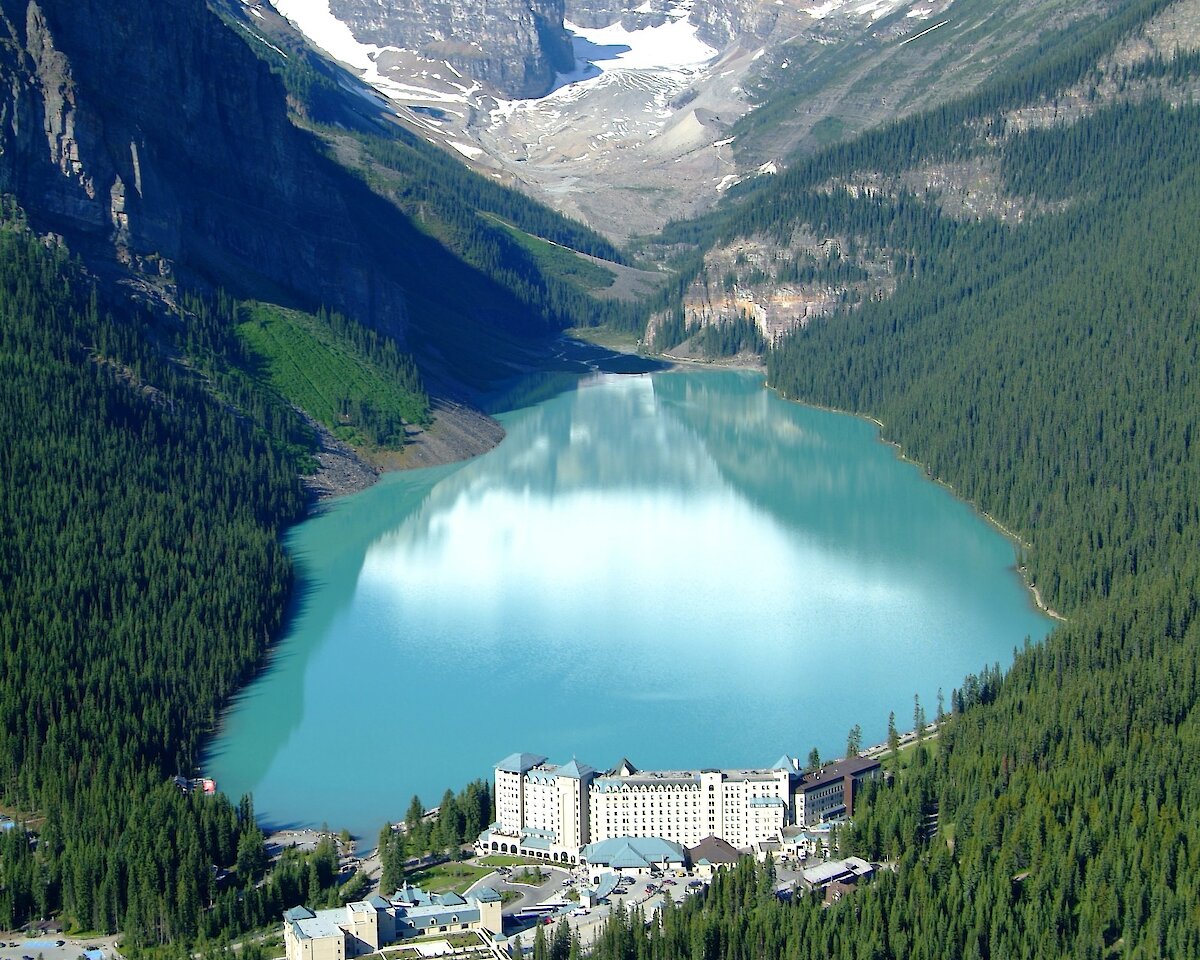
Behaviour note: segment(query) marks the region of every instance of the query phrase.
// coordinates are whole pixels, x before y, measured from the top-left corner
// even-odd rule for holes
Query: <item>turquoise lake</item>
[[[466,463],[389,476],[296,528],[288,541],[302,577],[296,611],[269,667],[230,710],[204,764],[232,798],[252,790],[259,814],[273,825],[327,823],[373,840],[384,821],[401,819],[414,792],[429,806],[475,777],[490,777],[493,762],[521,750],[608,768],[626,756],[642,769],[769,765],[783,753],[841,755],[849,728],[860,722],[867,744],[883,740],[892,709],[902,730],[911,728],[915,693],[933,718],[938,688],[948,697],[964,676],[996,661],[1007,667],[1014,647],[1044,637],[1053,624],[1036,610],[1014,569],[1015,549],[999,532],[882,442],[870,422],[784,402],[747,373],[702,371],[631,376],[597,375],[553,399],[500,416],[509,435],[496,450]]]

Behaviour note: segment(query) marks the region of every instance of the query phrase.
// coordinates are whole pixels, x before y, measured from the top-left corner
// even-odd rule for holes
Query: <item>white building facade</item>
[[[786,756],[770,768],[681,771],[640,771],[626,760],[604,775],[575,760],[560,766],[539,755],[518,753],[495,765],[497,820],[477,841],[479,851],[515,854],[574,864],[584,846],[620,837],[656,837],[690,848],[709,837],[721,838],[741,850],[782,837],[784,827],[848,814],[857,784],[879,774],[879,762],[853,758],[803,775],[796,760]]]

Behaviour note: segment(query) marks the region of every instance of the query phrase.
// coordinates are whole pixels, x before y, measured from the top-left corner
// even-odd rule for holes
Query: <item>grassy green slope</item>
[[[591,260],[587,259],[572,249],[528,233],[498,218],[492,218],[500,225],[505,228],[521,247],[533,256],[545,274],[589,292],[605,290],[612,286],[615,280],[614,272]]]
[[[404,444],[404,423],[428,425],[429,405],[412,364],[378,338],[369,338],[375,349],[359,345],[319,317],[258,302],[241,307],[236,332],[251,354],[254,372],[288,402],[299,407],[331,430],[338,438],[352,444],[396,448]]]

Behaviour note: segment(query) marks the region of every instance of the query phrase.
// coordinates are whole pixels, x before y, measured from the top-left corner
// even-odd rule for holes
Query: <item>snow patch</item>
[[[468,93],[473,92],[476,87],[462,94],[453,94],[400,84],[380,72],[377,61],[380,54],[386,52],[400,52],[398,48],[361,43],[353,35],[348,25],[336,18],[330,10],[329,0],[270,0],[278,13],[290,21],[315,45],[337,60],[359,71],[362,79],[388,97],[401,101],[420,100],[431,102],[466,103]]]
[[[470,159],[475,159],[484,153],[481,148],[451,140],[448,144],[463,155]]]
[[[855,13],[860,16],[867,15],[871,21],[875,21],[891,13],[902,4],[896,0],[869,0],[853,9]]]
[[[775,175],[780,171],[775,161],[771,160],[761,165],[758,169],[758,174],[763,175]]]
[[[805,11],[808,15],[814,19],[823,19],[843,5],[844,0],[826,0],[828,1],[810,8]]]
[[[589,29],[565,21],[564,26],[579,39],[585,41],[585,45],[576,44],[577,54],[582,53],[582,59],[591,64],[611,63],[614,68],[641,70],[659,70],[697,68],[706,65],[720,53],[697,37],[697,27],[689,21],[690,2],[674,6],[663,24],[630,31],[619,22],[603,28]]]
[[[286,60],[288,56],[285,52],[245,25],[239,23],[238,25],[249,35],[277,53]]]

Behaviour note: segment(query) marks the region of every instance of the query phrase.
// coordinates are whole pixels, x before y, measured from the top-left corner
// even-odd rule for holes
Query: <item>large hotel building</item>
[[[548,860],[577,863],[585,846],[620,837],[656,837],[690,848],[713,836],[743,850],[781,837],[786,826],[809,825],[852,813],[855,793],[863,781],[881,775],[879,761],[855,757],[803,773],[797,760],[784,756],[771,768],[675,771],[640,771],[626,760],[605,774],[575,760],[562,765],[550,764],[544,756],[517,752],[494,766],[497,821],[480,836],[477,847],[482,851],[518,854]]]

